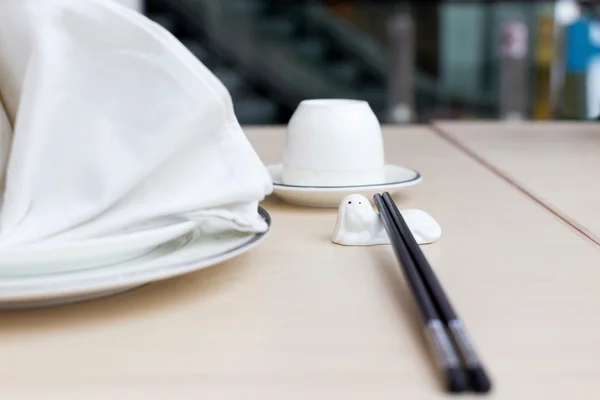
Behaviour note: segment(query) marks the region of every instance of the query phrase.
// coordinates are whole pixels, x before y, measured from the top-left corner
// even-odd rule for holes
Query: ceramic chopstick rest
[[[390,243],[387,233],[379,216],[372,207],[367,198],[359,194],[352,194],[343,198],[339,205],[337,219],[332,241],[335,243],[343,245],[369,245],[388,244]]]
[[[333,243],[349,246],[364,246],[390,244],[389,238],[379,215],[373,208],[367,198],[359,194],[352,194],[345,197],[339,204],[336,224],[332,239]],[[426,244],[434,242],[441,237],[441,228],[434,218],[422,210],[414,209],[408,209],[401,212],[410,230],[418,244]]]

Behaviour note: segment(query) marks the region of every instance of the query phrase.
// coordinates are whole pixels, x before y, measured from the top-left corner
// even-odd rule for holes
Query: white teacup
[[[366,101],[343,99],[314,99],[302,101],[298,106],[288,124],[283,159],[282,183],[287,185],[308,186],[348,186],[384,183],[384,151],[380,123]]]

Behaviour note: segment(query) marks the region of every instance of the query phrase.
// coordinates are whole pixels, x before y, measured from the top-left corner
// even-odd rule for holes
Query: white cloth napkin
[[[264,231],[267,226],[257,213],[257,204],[273,189],[268,172],[247,140],[235,116],[230,95],[220,81],[171,34],[142,15],[111,0],[0,0],[0,135],[0,248],[51,241],[73,241],[109,235],[169,216],[176,216],[197,221],[200,227],[257,232]],[[215,228],[215,219],[224,223]]]

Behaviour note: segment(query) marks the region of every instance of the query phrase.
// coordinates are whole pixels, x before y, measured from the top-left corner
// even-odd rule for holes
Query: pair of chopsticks
[[[447,391],[457,393],[469,390],[479,393],[488,393],[491,389],[491,382],[477,354],[463,322],[457,315],[436,276],[409,229],[405,221],[389,193],[374,194],[374,200],[377,207],[390,240],[421,314],[425,334],[444,380]]]

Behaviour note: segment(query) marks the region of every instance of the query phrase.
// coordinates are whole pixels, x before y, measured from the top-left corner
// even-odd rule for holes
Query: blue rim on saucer
[[[284,164],[272,164],[267,167],[272,179],[274,186],[281,188],[288,188],[298,190],[306,189],[307,190],[333,190],[359,188],[384,187],[389,186],[393,186],[397,188],[411,186],[420,182],[423,179],[419,172],[398,165],[388,164],[384,166],[385,181],[371,184],[353,185],[327,186],[314,186],[294,185],[284,184],[280,181]]]

